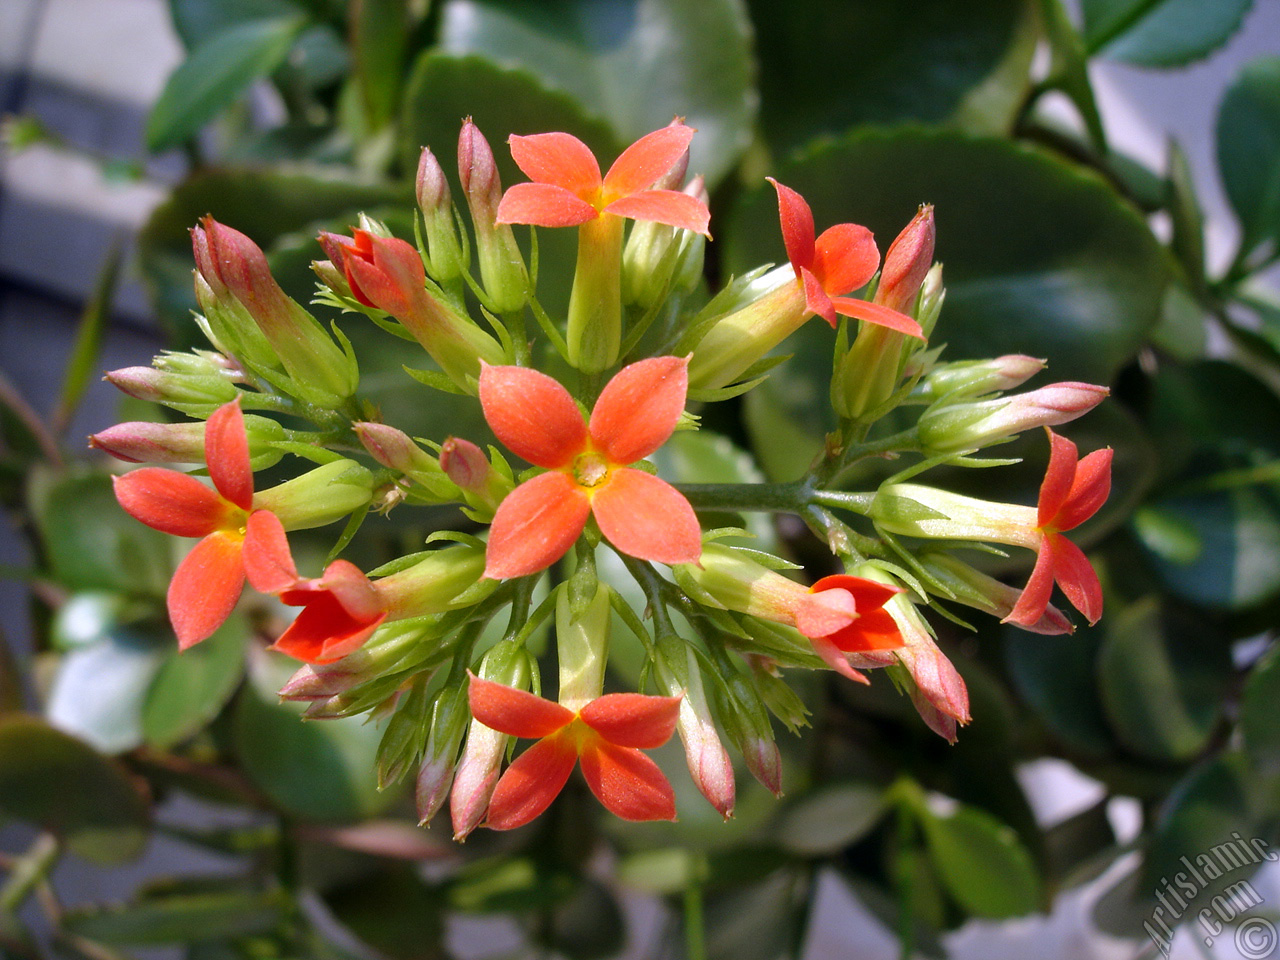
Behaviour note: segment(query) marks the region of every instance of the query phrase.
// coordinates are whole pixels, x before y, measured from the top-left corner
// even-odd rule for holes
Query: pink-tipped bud
[[[999,399],[970,403],[934,404],[919,419],[919,435],[923,444],[932,451],[943,452],[978,448],[1036,427],[1054,426],[1069,422],[1092,410],[1109,395],[1108,387],[1076,382],[1063,382],[1049,385],[1026,393]]]
[[[454,840],[461,842],[483,821],[500,773],[501,765],[509,737],[494,730],[473,719],[453,781],[450,797],[450,809]]]
[[[732,763],[723,745],[709,712],[692,703],[687,694],[681,701],[677,730],[684,748],[690,773],[698,788],[715,809],[727,820],[732,816],[735,804],[735,784]]]
[[[953,401],[966,397],[1010,390],[1020,386],[1045,368],[1047,361],[1024,355],[1005,355],[991,360],[977,361],[963,361],[940,365],[929,372],[920,385],[918,393],[927,401],[937,401],[946,398]]]
[[[874,299],[876,303],[910,315],[918,292],[933,262],[936,231],[932,205],[925,204],[894,241],[886,254]]]
[[[477,230],[486,229],[496,222],[497,209],[501,199],[502,188],[496,161],[489,143],[469,116],[463,123],[458,142],[458,164],[460,180]]]
[[[415,185],[418,204],[424,219],[426,244],[431,274],[438,282],[447,283],[461,277],[467,266],[468,253],[459,237],[451,195],[446,176],[439,162],[429,148],[422,148]]]
[[[915,606],[902,594],[885,605],[898,626],[907,645],[893,653],[907,669],[917,686],[911,699],[928,726],[951,743],[956,740],[956,724],[967,724],[971,718],[966,684],[952,663],[938,647]]]
[[[362,650],[358,650],[338,661],[328,664],[304,664],[285,684],[277,694],[282,700],[300,702],[312,702],[330,699],[346,692],[369,678],[367,667],[371,658]]]
[[[205,424],[200,422],[170,424],[143,421],[118,424],[89,437],[89,445],[125,462],[176,463],[205,463]],[[284,430],[277,422],[264,417],[246,416],[244,420],[248,438],[251,463],[254,470],[264,469],[277,463],[284,454],[273,444],[285,438]]]
[[[374,422],[354,422],[352,426],[358,438],[368,453],[382,466],[405,473],[423,470],[438,471],[439,465],[435,458],[425,452],[406,434],[390,425]]]
[[[199,407],[201,415],[207,415],[217,408],[235,399],[239,392],[227,376],[214,372],[206,374],[184,374],[162,369],[137,366],[108,371],[103,378],[128,395],[142,400],[174,406],[184,410],[189,407]],[[186,412],[197,412],[193,409]]]
[[[469,717],[467,702],[467,683],[465,677],[460,684],[449,683],[439,694],[433,706],[427,742],[415,786],[415,805],[420,825],[425,825],[432,819],[449,795],[453,781],[459,748]]]
[[[763,738],[752,738],[742,744],[743,756],[749,770],[756,779],[776,797],[782,797],[782,767],[781,756],[775,740]]]
[[[429,216],[439,209],[447,209],[451,204],[451,195],[446,176],[439,162],[430,149],[425,147],[421,151],[415,182],[417,202],[423,213]]]
[[[527,271],[511,226],[497,223],[497,213],[502,194],[502,187],[495,158],[488,142],[468,117],[460,133],[458,148],[459,173],[475,232],[481,278],[485,291],[497,312],[508,313],[523,308],[527,295]]]
[[[462,438],[450,437],[445,442],[441,450],[440,465],[454,483],[464,490],[477,491],[482,490],[493,472],[491,464],[482,450],[475,444]]]

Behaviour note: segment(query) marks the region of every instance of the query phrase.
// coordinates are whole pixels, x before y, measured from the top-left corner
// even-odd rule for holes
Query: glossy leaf
[[[242,617],[233,615],[212,636],[186,651],[169,650],[146,692],[142,710],[142,730],[147,743],[160,749],[168,749],[198,732],[217,716],[233,694],[243,674],[245,649],[249,636],[248,625]]]
[[[603,5],[591,0],[559,0],[532,5],[515,0],[451,0],[444,7],[441,24],[442,49],[455,55],[480,54],[495,62],[528,70],[548,87],[572,95],[588,113],[605,118],[623,143],[631,142],[681,116],[699,132],[692,145],[691,173],[702,173],[711,186],[721,179],[749,144],[756,109],[751,44],[751,25],[737,0],[629,0]],[[600,157],[606,167],[612,156]]]
[[[285,812],[308,819],[328,820],[366,818],[385,809],[396,798],[397,790],[377,793],[374,772],[376,752],[383,728],[363,717],[303,722],[299,704],[280,703],[276,694],[297,664],[269,653],[255,663],[234,712],[234,744],[244,773]]]
[[[1242,696],[1240,720],[1246,754],[1259,769],[1269,775],[1280,773],[1280,712],[1275,708],[1280,701],[1280,646],[1273,646],[1251,670]]]
[[[352,38],[356,78],[363,98],[367,126],[370,131],[377,131],[393,118],[403,77],[409,34],[409,1],[405,0],[357,0],[352,6]]]
[[[774,837],[784,849],[802,856],[816,856],[832,854],[855,842],[869,832],[884,814],[883,790],[865,783],[830,784],[803,796],[788,807],[778,821]]]
[[[901,5],[893,0],[864,0],[858,3],[833,4],[807,0],[782,4],[763,0],[750,0],[751,15],[760,38],[762,125],[770,142],[781,154],[819,135],[839,135],[858,125],[913,121],[940,123],[964,112],[966,98],[1012,59],[1022,64],[1003,84],[1008,101],[1003,111],[1006,125],[1027,82],[1027,67],[1034,43],[1027,43],[1022,29],[1031,6],[1018,0],[980,0],[962,5],[936,0],[912,3],[908,28]]]
[[[1080,627],[1075,635],[1038,636],[1007,626],[1003,630],[1005,660],[1015,687],[1054,736],[1076,751],[1086,754],[1103,755],[1113,749],[1113,737],[1106,719],[1096,680],[1103,628]]]
[[[1241,224],[1241,251],[1246,252],[1268,239],[1280,241],[1280,57],[1266,57],[1247,64],[1224,97],[1219,109],[1216,131],[1218,163],[1227,197]]]
[[[1108,718],[1119,740],[1137,754],[1159,762],[1190,759],[1204,748],[1219,718],[1219,705],[1232,671],[1229,643],[1202,617],[1189,609],[1162,604],[1153,596],[1119,612],[1109,612],[1098,665],[1099,688]]]
[[[291,0],[168,0],[169,13],[178,36],[189,50],[197,46],[206,38],[234,26],[253,21],[267,19],[278,19],[302,13],[302,7]]]
[[[301,17],[287,16],[280,18],[242,22],[202,41],[171,76],[148,118],[145,143],[150,151],[159,152],[178,145],[198,132],[201,127],[238,98],[257,80],[265,76],[282,63],[305,23]]]
[[[1227,42],[1239,27],[1252,4],[1252,0],[1216,0],[1208,4],[1197,0],[1083,0],[1084,34],[1089,53],[1146,67],[1176,67],[1204,58]]]
[[[1020,916],[1033,912],[1040,907],[1039,877],[1028,853],[1010,828],[977,808],[961,807],[951,815],[943,817],[927,813],[920,820],[931,859],[948,893],[971,915],[993,919]]]
[[[98,863],[113,863],[134,858],[141,853],[149,830],[149,811],[147,802],[125,770],[86,744],[30,716],[12,714],[0,718],[0,815],[35,823],[58,834],[75,854]]]
[[[780,869],[759,881],[708,896],[705,903],[706,953],[709,960],[780,960],[791,955],[791,947],[800,934],[803,888],[794,870]]]
[[[778,179],[800,192],[812,206],[818,225],[855,221],[873,229],[882,252],[924,201],[935,204],[939,229],[935,259],[943,263],[948,296],[933,340],[947,344],[946,359],[955,360],[1019,353],[1051,358],[1053,378],[1107,384],[1132,357],[1159,316],[1166,275],[1163,254],[1141,218],[1102,183],[1044,153],[1002,141],[946,132],[867,130],[811,150],[778,172]],[[774,191],[766,187],[744,196],[724,230],[727,270],[739,274],[762,262],[783,260]],[[810,323],[781,348],[789,353],[811,337],[829,345],[830,331]]]
[[[284,922],[288,908],[287,895],[282,891],[263,893],[238,889],[207,890],[146,897],[118,907],[90,907],[68,912],[64,918],[66,929],[79,936],[111,945],[138,945],[185,944],[218,938],[249,936],[271,932]]]

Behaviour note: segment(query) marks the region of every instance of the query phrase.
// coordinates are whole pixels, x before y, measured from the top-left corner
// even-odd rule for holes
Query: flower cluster
[[[523,826],[546,810],[577,768],[605,808],[628,821],[676,817],[670,780],[646,752],[679,734],[694,782],[721,815],[732,815],[736,784],[728,742],[762,784],[780,793],[782,774],[770,714],[792,729],[805,722],[802,702],[785,687],[786,671],[824,669],[859,684],[886,667],[932,729],[950,741],[970,718],[966,687],[922,613],[964,604],[1036,633],[1070,633],[1073,622],[1050,602],[1055,584],[1090,624],[1102,616],[1102,585],[1082,550],[1066,536],[1099,510],[1110,491],[1111,450],[1086,454],[1051,429],[1092,410],[1108,392],[1090,384],[1060,383],[1009,395],[1046,365],[1025,355],[944,364],[928,346],[944,300],[932,207],[921,207],[882,257],[870,230],[849,222],[818,230],[801,194],[773,179],[785,266],[754,271],[709,297],[699,285],[711,216],[701,178],[687,179],[692,129],[678,120],[631,145],[604,174],[588,147],[566,132],[511,137],[511,156],[530,181],[502,189],[491,147],[469,120],[459,139],[459,173],[472,230],[455,207],[443,168],[428,149],[418,167],[416,245],[364,216],[349,236],[321,233],[318,301],[420,344],[433,365],[415,379],[476,403],[500,448],[478,436],[417,440],[383,419],[361,393],[357,356],[335,325],[333,334],[274,281],[265,254],[245,235],[208,217],[192,230],[199,323],[212,347],[107,375],[123,391],[194,418],[187,423],[122,423],[90,439],[119,460],[198,465],[212,484],[175,469],[145,466],[117,477],[119,504],[144,525],[196,541],[175,571],[166,604],[181,648],[208,638],[242,601],[243,587],[299,611],[273,647],[304,664],[280,693],[321,718],[371,711],[390,716],[378,770],[417,773],[418,812],[425,823],[448,800],[455,834]],[[793,484],[682,484],[649,462],[680,430],[698,430],[701,407],[751,391],[781,361],[774,351],[815,315],[834,327],[830,399],[838,424],[821,457]],[[423,549],[369,572],[333,556],[316,577],[300,575],[289,534],[350,518],[337,546],[345,547],[370,509],[390,513],[455,503],[466,520],[432,535]],[[923,481],[933,468],[999,465],[975,454],[1032,428],[1044,428],[1051,452],[1037,506],[982,501]],[[710,527],[703,513],[794,512],[830,550],[830,568],[812,579],[773,552],[749,546],[745,529]],[[514,228],[578,229],[572,294],[559,316],[545,308]],[[611,634],[617,624],[636,634],[648,658],[639,692],[605,692]],[[1028,549],[1036,558],[1025,588],[1007,584],[960,556],[999,552],[991,543]],[[530,640],[553,614],[558,684],[547,699]],[[253,474],[292,455],[315,461],[291,479],[258,491]],[[899,473],[857,490],[867,459],[911,457]],[[514,738],[535,741],[504,768]],[[876,429],[891,410],[900,433]],[[505,610],[506,631],[482,631]]]

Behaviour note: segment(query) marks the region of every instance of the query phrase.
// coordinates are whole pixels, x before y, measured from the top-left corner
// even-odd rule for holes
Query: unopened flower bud
[[[361,649],[339,660],[322,664],[303,664],[277,693],[282,700],[301,702],[325,700],[346,692],[369,678],[366,668],[369,656]]]
[[[677,726],[691,775],[698,788],[717,811],[726,819],[732,816],[735,803],[735,784],[732,763],[720,739],[704,689],[700,666],[692,648],[677,636],[671,635],[658,639],[657,679],[666,696],[682,696]]]
[[[781,796],[781,761],[765,704],[751,681],[731,664],[724,664],[721,672],[723,682],[721,715],[726,732],[739,748],[752,775],[776,796]]]
[[[1024,355],[1006,355],[991,360],[973,361],[961,361],[939,365],[930,371],[921,382],[917,392],[921,398],[933,402],[946,398],[952,401],[967,397],[1010,390],[1019,386],[1044,369],[1046,361]]]
[[[919,556],[920,563],[928,574],[947,588],[956,602],[984,611],[1004,621],[1013,610],[1021,596],[1022,591],[989,576],[948,554],[930,551]],[[1074,633],[1074,626],[1058,608],[1049,604],[1040,620],[1030,625],[1017,624],[1024,630],[1044,635],[1057,635]]]
[[[320,466],[274,487],[254,493],[253,508],[269,510],[279,518],[286,530],[304,529],[324,525],[345,517],[368,504],[373,497],[374,479],[370,471],[354,461],[343,459]]]
[[[455,840],[463,841],[483,819],[498,778],[503,757],[509,737],[473,719],[469,729],[450,795],[450,807]],[[530,682],[529,657],[523,646],[512,641],[502,641],[489,651],[480,665],[479,677],[524,691]]]
[[[431,275],[439,282],[448,283],[461,277],[467,267],[468,251],[459,237],[456,214],[446,176],[439,162],[430,149],[424,147],[421,154],[415,183],[417,201],[424,218],[425,235]]]
[[[171,370],[137,366],[107,372],[103,377],[123,392],[138,399],[166,405],[190,414],[207,416],[219,407],[235,399],[238,394],[237,388],[227,376],[216,372],[205,374],[188,374]]]
[[[910,315],[918,293],[926,275],[932,265],[936,234],[932,204],[921,205],[917,214],[892,243],[885,257],[874,299],[877,303],[906,314]]]
[[[713,543],[705,544],[698,563],[677,565],[673,570],[677,583],[695,599],[702,603],[794,626],[796,606],[809,594],[807,588],[754,561],[743,551]]]
[[[933,453],[975,449],[1036,427],[1053,426],[1072,421],[1095,407],[1110,394],[1107,387],[1075,382],[1065,382],[1049,385],[1026,393],[987,401],[955,403],[941,402],[927,409],[918,422],[919,436],[924,446]]]
[[[491,516],[505,497],[514,487],[512,480],[494,469],[488,458],[478,446],[462,438],[452,437],[446,440],[441,449],[439,464],[451,481],[460,488],[469,506],[483,514]]]
[[[458,159],[460,179],[467,201],[476,237],[481,280],[486,293],[498,313],[509,313],[521,309],[525,305],[528,281],[526,268],[511,227],[497,222],[497,210],[503,193],[496,162],[490,145],[469,117],[461,130],[458,147]]]
[[[375,759],[378,786],[380,790],[400,781],[423,749],[428,733],[427,720],[432,701],[426,692],[431,673],[420,673],[411,683],[406,693],[400,698],[380,740]]]
[[[624,249],[622,278],[624,299],[645,309],[655,306],[669,290],[691,290],[701,273],[705,248],[705,236],[689,230],[680,229],[654,221],[638,221],[632,228]],[[700,199],[705,204],[708,198],[703,180],[699,175],[683,191]]]
[[[291,378],[291,390],[304,401],[326,408],[338,407],[356,391],[358,373],[354,357],[337,345],[314,317],[284,293],[272,275],[265,256],[260,248],[242,233],[206,217],[193,232],[193,244],[200,272],[218,300],[224,299],[220,292],[226,290],[252,318]]]
[[[426,825],[434,816],[449,794],[455,771],[459,747],[469,719],[467,692],[467,676],[464,672],[456,682],[452,678],[438,694],[433,704],[427,741],[415,786],[415,802],[419,825]]]
[[[457,545],[426,552],[421,559],[402,569],[374,581],[374,587],[386,606],[388,618],[394,620],[445,612],[477,602],[497,585],[497,581],[487,580],[480,584],[484,569],[484,551],[481,546]]]
[[[922,718],[930,728],[950,742],[955,743],[957,724],[966,724],[970,721],[969,699],[966,685],[952,663],[938,647],[926,623],[906,594],[900,594],[888,602],[885,607],[897,624],[906,645],[892,653],[906,668],[915,682],[912,700]]]
[[[870,514],[877,527],[894,534],[931,539],[988,541],[1037,549],[1042,538],[1038,528],[1037,511],[1034,507],[985,501],[929,486],[907,483],[882,486],[872,502]]]
[[[126,462],[176,463],[204,463],[206,428],[202,422],[172,424],[143,421],[117,424],[89,438],[89,445]],[[254,471],[265,469],[277,463],[284,454],[273,444],[285,438],[284,429],[275,420],[246,414],[243,419],[249,443],[250,464]]]

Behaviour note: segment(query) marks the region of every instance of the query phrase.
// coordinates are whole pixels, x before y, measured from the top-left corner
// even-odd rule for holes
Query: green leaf
[[[280,927],[287,915],[288,897],[283,891],[259,892],[227,889],[154,896],[116,907],[93,907],[70,911],[64,917],[65,928],[78,936],[113,945],[188,944],[205,940],[266,934]]]
[[[777,822],[774,838],[784,849],[802,856],[820,856],[833,854],[865,836],[885,813],[884,789],[865,783],[846,783],[829,785],[804,795],[788,806]]]
[[[1206,619],[1189,609],[1162,603],[1154,596],[1117,613],[1109,613],[1098,665],[1099,687],[1106,712],[1118,739],[1137,754],[1156,761],[1174,761],[1192,758],[1205,747],[1219,718],[1220,704],[1232,671],[1229,642]]]
[[[278,702],[277,692],[297,664],[275,655],[265,655],[253,664],[249,680],[238,701],[234,718],[235,747],[245,774],[284,811],[307,819],[328,820],[364,818],[383,811],[398,795],[393,789],[379,795],[375,783],[374,768],[377,746],[382,736],[382,725],[367,722],[365,717],[303,722],[299,704]]]
[[[461,870],[447,885],[446,892],[449,905],[457,910],[476,913],[488,913],[549,908],[565,902],[572,896],[579,881],[577,876],[560,866],[546,863],[527,856],[507,856],[476,861]]]
[[[451,54],[480,54],[499,64],[526,69],[548,86],[573,96],[589,114],[605,118],[626,144],[683,116],[699,132],[692,143],[690,172],[704,174],[709,185],[719,182],[750,143],[757,99],[753,84],[751,27],[739,0],[623,0],[603,6],[594,0],[555,0],[534,4],[511,0],[451,0],[443,8],[440,45]],[[604,169],[614,155],[597,155]]]
[[[1052,636],[1033,635],[1012,627],[1002,629],[1006,664],[1016,689],[1053,734],[1073,750],[1088,755],[1105,755],[1114,748],[1114,740],[1105,716],[1097,685],[1097,665],[1102,638],[1102,628],[1081,627],[1074,635]]]
[[[108,590],[134,595],[164,596],[172,570],[172,538],[149,528],[123,513],[115,499],[110,478],[103,472],[56,475],[47,483],[37,483],[33,489],[32,506],[52,573],[62,587],[69,590]]]
[[[392,119],[399,99],[399,89],[403,78],[410,28],[409,0],[355,0],[352,11],[352,42],[355,65],[355,76],[363,98],[368,131],[377,131]]]
[[[1087,57],[1082,38],[1071,22],[1061,0],[1041,0],[1040,5],[1046,36],[1052,56],[1048,82],[1055,83],[1072,101],[1085,123],[1089,136],[1098,152],[1107,153],[1107,140],[1087,70]]]
[[[1039,878],[1030,856],[1012,829],[981,810],[962,806],[949,816],[939,817],[924,809],[917,810],[931,859],[950,896],[973,916],[997,919],[1024,915],[1040,908]]]
[[[148,804],[124,769],[86,744],[32,717],[13,714],[0,718],[0,815],[32,822],[59,835],[75,854],[98,863],[114,863],[138,857],[146,843],[149,827]]]
[[[1133,356],[1158,318],[1167,276],[1163,253],[1138,213],[1120,201],[1106,184],[1043,152],[1000,140],[918,130],[864,130],[833,143],[816,146],[778,172],[778,180],[799,191],[813,207],[818,230],[839,222],[863,223],[874,231],[883,250],[924,201],[935,204],[938,227],[937,260],[943,263],[948,297],[933,341],[947,344],[947,361],[1019,353],[1049,358],[1054,378],[1107,384]],[[764,261],[785,262],[774,190],[766,185],[744,196],[724,229],[727,271],[740,274]],[[804,353],[810,337],[829,345],[831,332],[812,322],[782,347]],[[825,397],[829,359],[815,372],[822,380],[819,396]]]
[[[289,0],[168,0],[169,11],[175,30],[185,46],[190,50],[196,47],[206,38],[234,26],[265,19],[280,19],[291,15],[300,16],[303,12],[299,5]]]
[[[573,896],[553,909],[547,918],[546,929],[542,930],[539,940],[557,953],[575,960],[598,960],[617,956],[626,944],[626,924],[620,904],[608,887],[598,881],[588,877],[578,884]]]
[[[839,135],[858,125],[915,121],[941,124],[960,111],[968,94],[997,72],[1011,55],[1022,61],[1032,51],[1020,42],[1029,5],[1019,0],[978,0],[961,4],[939,0],[912,3],[908,17],[898,0],[873,0],[836,4],[807,0],[777,3],[766,0],[748,0],[759,41],[762,104],[761,121],[768,140],[781,155],[818,135]],[[1027,60],[1017,79],[1007,84],[1006,125],[1027,85]]]
[[[805,891],[794,870],[782,869],[751,885],[708,895],[705,902],[706,954],[708,960],[777,960],[792,956],[792,948],[800,937]]]
[[[267,75],[283,62],[306,21],[301,17],[289,16],[282,18],[245,22],[232,26],[200,43],[169,78],[147,121],[146,142],[149,151],[159,152],[178,145],[192,136],[208,121],[233,102],[257,80]]]
[[[1280,242],[1280,56],[1259,59],[1247,64],[1224,97],[1219,109],[1216,130],[1218,164],[1227,197],[1241,224],[1241,255],[1245,254],[1268,239]]]
[[[1280,701],[1280,645],[1273,645],[1252,669],[1245,686],[1240,709],[1240,724],[1244,739],[1245,752],[1255,766],[1270,776],[1280,772],[1280,712],[1275,707]]]
[[[92,378],[97,377],[103,332],[111,312],[123,257],[123,245],[118,239],[111,246],[100,269],[92,297],[83,309],[73,348],[64,369],[63,382],[56,410],[52,419],[55,430],[62,432],[70,422]]]
[[[394,865],[371,876],[364,876],[325,893],[325,902],[336,918],[366,943],[393,960],[434,960],[448,956],[443,944],[444,924],[442,913],[444,902],[439,893],[426,885],[409,866]]]
[[[212,636],[186,651],[171,649],[165,657],[147,691],[142,710],[142,732],[147,743],[159,749],[169,749],[203,729],[226,705],[243,676],[245,647],[250,633],[244,617],[233,615]]]
[[[1084,34],[1088,52],[1146,67],[1178,67],[1203,58],[1225,44],[1240,26],[1253,0],[1214,0],[1210,4],[1199,0],[1083,0]]]

